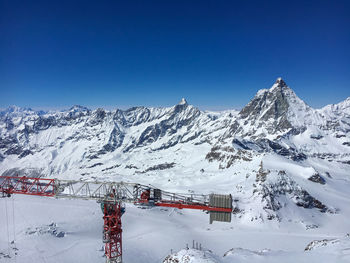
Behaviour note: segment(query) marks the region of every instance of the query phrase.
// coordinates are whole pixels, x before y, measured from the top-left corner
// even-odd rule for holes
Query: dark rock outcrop
[[[326,182],[324,178],[318,173],[315,174],[308,178],[309,181],[310,179],[310,181],[324,185]]]

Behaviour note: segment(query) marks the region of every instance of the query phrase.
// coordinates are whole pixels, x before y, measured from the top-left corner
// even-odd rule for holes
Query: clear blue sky
[[[339,102],[350,96],[350,1],[217,1],[164,0],[156,1],[72,1],[57,0],[33,1],[0,0],[0,107],[14,105],[38,108],[59,108],[79,104],[93,108],[99,106],[124,108],[137,105],[164,106],[176,104],[183,96],[188,102],[203,109],[241,108],[252,98],[258,89],[270,87],[279,75],[312,107],[320,107],[326,104]]]

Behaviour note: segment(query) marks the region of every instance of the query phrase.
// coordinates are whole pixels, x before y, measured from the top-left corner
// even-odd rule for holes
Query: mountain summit
[[[288,117],[291,107],[300,107],[296,104],[305,104],[302,100],[298,98],[294,92],[290,89],[282,78],[278,78],[273,86],[269,89],[259,90],[256,95],[240,112],[240,116],[253,126],[260,127],[265,126],[269,133],[273,133],[285,131],[293,127]]]
[[[277,79],[275,83],[275,85],[277,85],[279,87],[287,87],[287,85],[284,80],[280,77],[278,78]]]
[[[177,104],[182,105],[187,105],[187,102],[185,98],[182,98],[180,102]]]
[[[307,105],[303,100],[301,100],[282,78],[278,78],[270,89],[263,89],[258,91],[255,96],[239,113],[240,119],[236,124],[232,130],[231,128],[230,134],[236,134],[263,137],[268,134],[274,137],[279,136],[287,132],[299,133],[300,131],[305,130],[306,126],[311,125],[317,127],[339,128],[345,125],[337,116],[341,116],[346,117],[346,101],[333,106],[327,106],[320,110],[316,110]],[[336,121],[330,121],[329,119]]]

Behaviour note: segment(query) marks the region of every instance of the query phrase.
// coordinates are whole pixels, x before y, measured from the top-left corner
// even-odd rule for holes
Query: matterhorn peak
[[[180,102],[177,104],[182,105],[187,105],[187,102],[185,98],[182,98]]]
[[[274,86],[281,87],[287,87],[287,85],[284,80],[280,77],[278,78],[277,79]]]

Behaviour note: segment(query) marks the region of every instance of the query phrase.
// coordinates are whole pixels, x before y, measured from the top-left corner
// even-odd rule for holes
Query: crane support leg
[[[103,202],[103,209],[104,215],[103,217],[104,221],[103,240],[105,244],[105,254],[107,258],[107,263],[122,263],[122,226],[121,222],[122,210],[121,202]]]

